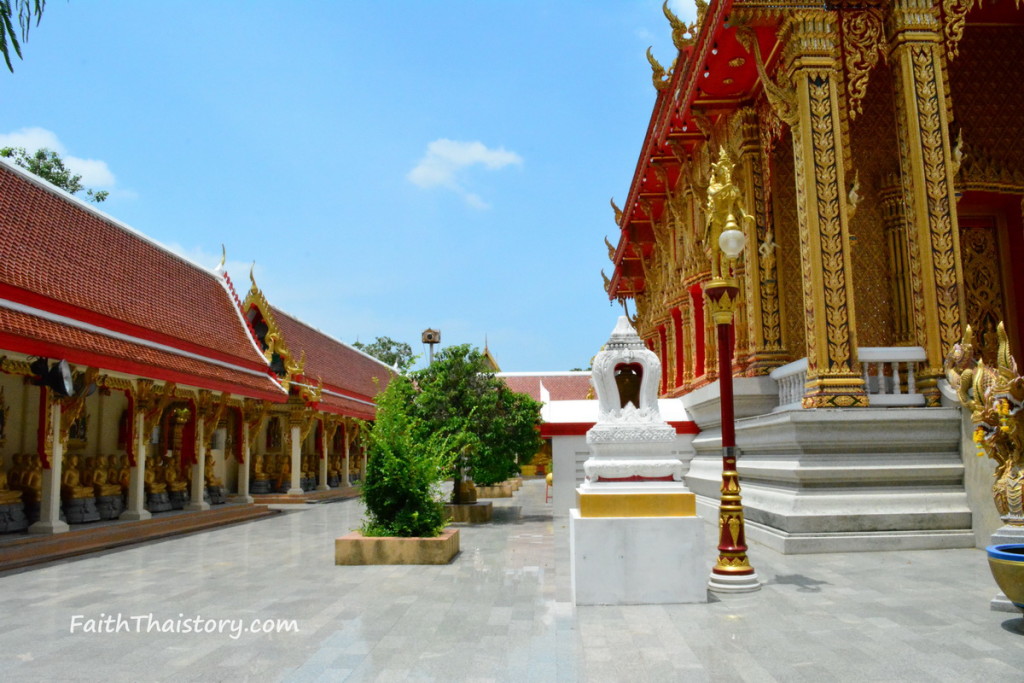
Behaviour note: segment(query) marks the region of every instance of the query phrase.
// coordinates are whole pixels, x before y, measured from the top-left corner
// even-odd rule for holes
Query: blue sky
[[[48,145],[66,155],[87,186],[111,191],[101,209],[210,269],[218,263],[223,242],[233,280],[244,295],[252,261],[258,283],[272,303],[344,342],[390,336],[421,352],[420,331],[440,328],[443,344],[488,344],[504,371],[556,371],[585,366],[606,340],[621,309],[608,303],[598,271],[611,272],[603,237],[618,241],[609,198],[624,202],[655,97],[645,53],[647,46],[666,67],[675,55],[660,0],[435,2],[330,2],[74,0],[48,3],[41,24],[33,28],[14,73],[0,72],[0,144]],[[687,21],[694,15],[690,0],[671,3]]]

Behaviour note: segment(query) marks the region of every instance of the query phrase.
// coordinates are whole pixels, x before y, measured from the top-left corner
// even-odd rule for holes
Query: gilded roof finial
[[[610,204],[614,211],[615,223],[621,227],[622,214],[622,210],[617,206],[613,198],[610,199]]]
[[[652,53],[652,47],[649,46],[646,53],[647,58],[652,68],[652,81],[656,89],[660,91],[664,90],[668,87],[669,83],[670,74],[655,58]]]
[[[226,263],[226,247],[222,242],[222,256],[220,262],[214,270],[214,272],[218,272],[222,270]]]
[[[259,291],[255,281],[254,275],[255,261],[253,261],[251,266],[249,275],[252,286],[252,291],[254,292]]]
[[[604,239],[606,246],[608,249],[609,260],[611,260],[614,264],[614,257],[616,250],[616,246],[612,245],[606,235]]]
[[[604,286],[604,290],[606,293],[610,293],[610,288],[611,282],[605,273],[603,269],[601,269],[601,275],[603,280]]]

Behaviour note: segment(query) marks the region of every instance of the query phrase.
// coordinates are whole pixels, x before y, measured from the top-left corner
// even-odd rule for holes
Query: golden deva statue
[[[719,247],[719,238],[724,230],[737,229],[749,234],[754,224],[754,218],[747,214],[741,204],[742,192],[738,186],[734,184],[732,176],[734,165],[725,148],[721,147],[718,162],[711,164],[711,179],[707,191],[706,215],[707,219],[704,237],[704,248],[711,262],[711,279],[722,279],[730,275],[727,265],[723,263],[724,255]]]

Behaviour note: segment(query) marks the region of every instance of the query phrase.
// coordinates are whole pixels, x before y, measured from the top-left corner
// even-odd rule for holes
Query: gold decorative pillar
[[[907,247],[907,227],[903,207],[903,189],[899,176],[886,177],[886,185],[879,192],[879,196],[890,266],[893,327],[895,342],[900,345],[913,345],[916,338],[913,321],[909,258]]]
[[[781,30],[786,44],[784,58],[795,88],[792,94],[795,120],[792,127],[808,367],[803,404],[805,408],[853,407],[867,405],[867,398],[858,367],[853,285],[848,222],[846,139],[841,117],[841,76],[838,59],[836,14],[821,10],[794,11]]]
[[[949,105],[943,63],[942,29],[932,0],[894,0],[887,27],[890,47],[889,62],[893,69],[904,205],[906,212],[912,310],[916,343],[926,349],[926,367],[917,374],[919,391],[924,394],[929,405],[939,405],[937,381],[943,376],[942,366],[945,353],[960,340],[963,304],[962,277],[953,178],[954,172],[949,131]]]
[[[741,189],[755,221],[750,234],[746,235],[749,247],[745,250],[743,268],[736,273],[741,277],[745,292],[746,332],[744,345],[737,339],[736,357],[740,358],[745,346],[749,374],[763,375],[789,361],[783,342],[781,304],[778,289],[778,270],[775,251],[773,216],[767,205],[765,187],[765,161],[762,154],[758,117],[753,108],[745,107],[738,112],[732,123],[739,153],[735,174],[737,184]],[[737,338],[744,327],[737,322]]]

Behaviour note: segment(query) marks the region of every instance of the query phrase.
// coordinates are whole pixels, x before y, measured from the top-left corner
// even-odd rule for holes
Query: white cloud
[[[6,134],[0,134],[0,147],[21,147],[32,153],[41,148],[47,148],[61,155],[66,166],[76,174],[81,175],[81,182],[85,187],[113,188],[117,180],[105,161],[92,159],[85,159],[67,154],[67,149],[54,132],[38,127],[28,127]]]
[[[425,155],[407,175],[409,181],[422,188],[430,188],[441,187],[452,190],[461,195],[470,206],[480,209],[488,208],[488,204],[479,196],[466,190],[461,183],[461,178],[464,174],[464,169],[479,165],[489,170],[496,170],[512,165],[522,166],[523,160],[521,156],[503,148],[491,149],[478,141],[469,142],[452,140],[442,138],[429,143]]]

